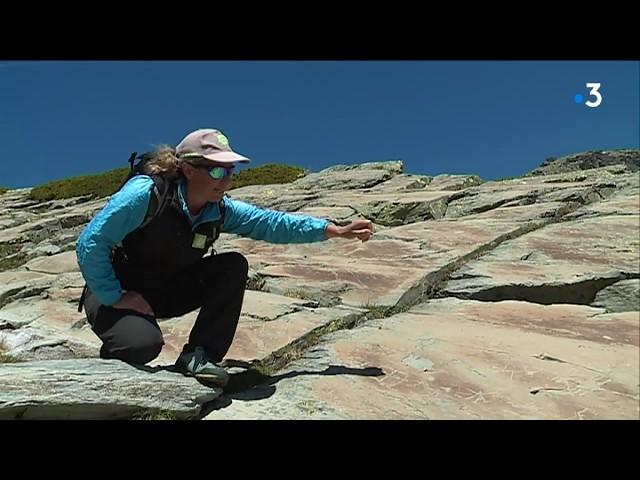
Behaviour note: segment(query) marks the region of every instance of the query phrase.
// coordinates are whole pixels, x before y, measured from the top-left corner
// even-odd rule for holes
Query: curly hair
[[[186,160],[184,160],[179,158],[176,154],[175,148],[167,145],[161,145],[152,152],[145,155],[147,157],[143,167],[143,173],[150,175],[159,175],[170,180],[182,177],[182,172],[179,165]]]

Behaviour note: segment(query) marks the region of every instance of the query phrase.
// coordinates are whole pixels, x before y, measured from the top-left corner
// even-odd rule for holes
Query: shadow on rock
[[[215,410],[228,407],[235,400],[249,401],[270,398],[276,391],[276,385],[279,381],[303,375],[346,375],[369,376],[381,376],[385,375],[382,369],[377,367],[355,368],[337,365],[332,365],[323,370],[316,371],[305,370],[301,371],[293,371],[272,376],[265,375],[254,369],[250,369],[237,373],[231,373],[228,385],[225,387],[223,395],[203,408],[203,417]],[[251,367],[248,363],[244,362],[228,361],[224,366],[231,367],[231,362],[236,368]]]
[[[160,372],[165,371],[176,373],[178,373],[173,364],[167,365],[162,365],[152,366],[133,364],[129,363],[130,366],[142,371],[150,373],[156,373]]]

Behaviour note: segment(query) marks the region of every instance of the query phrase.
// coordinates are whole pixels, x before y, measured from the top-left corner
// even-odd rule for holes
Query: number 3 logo
[[[590,101],[586,101],[585,104],[586,106],[594,108],[599,106],[602,101],[602,95],[598,90],[602,84],[598,83],[587,83],[586,86],[591,89],[588,95],[592,95],[596,98],[595,102]]]

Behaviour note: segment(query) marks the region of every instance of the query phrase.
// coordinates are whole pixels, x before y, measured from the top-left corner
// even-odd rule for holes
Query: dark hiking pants
[[[119,359],[132,364],[145,364],[158,356],[164,344],[162,333],[156,320],[181,316],[201,308],[183,351],[189,351],[198,345],[203,347],[216,363],[222,360],[232,344],[241,311],[248,271],[248,263],[245,257],[235,252],[206,256],[196,265],[181,272],[160,288],[147,288],[143,285],[123,285],[124,290],[138,291],[152,307],[156,317],[145,315],[134,310],[120,309],[100,304],[93,293],[88,289],[84,304],[85,312],[92,329],[103,342],[100,352],[100,358]]]

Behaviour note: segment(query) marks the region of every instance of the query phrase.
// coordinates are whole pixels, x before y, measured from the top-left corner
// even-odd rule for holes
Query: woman
[[[100,353],[101,358],[115,358],[134,364],[145,364],[158,356],[164,343],[156,318],[176,317],[201,308],[188,340],[176,362],[176,369],[184,374],[224,386],[228,380],[228,374],[218,364],[230,348],[240,315],[248,271],[248,261],[237,251],[203,257],[222,231],[274,243],[302,243],[323,241],[330,238],[355,238],[366,242],[372,234],[372,222],[360,219],[340,228],[326,220],[264,209],[223,196],[230,187],[234,166],[239,163],[250,163],[249,159],[232,151],[227,138],[217,129],[199,129],[187,135],[176,148],[160,147],[145,164],[144,175],[134,176],[116,193],[81,233],[76,244],[77,260],[88,287],[82,299],[88,321],[103,343]],[[144,221],[158,187],[167,192],[152,222]]]

